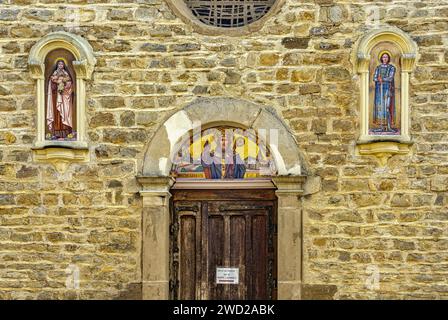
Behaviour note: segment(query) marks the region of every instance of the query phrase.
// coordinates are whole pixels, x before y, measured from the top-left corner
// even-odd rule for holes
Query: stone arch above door
[[[229,98],[198,98],[193,102],[170,116],[158,129],[153,136],[145,153],[142,172],[143,176],[168,177],[172,166],[172,154],[177,151],[177,145],[183,136],[192,130],[199,124],[204,128],[219,124],[234,125],[246,129],[253,129],[278,130],[278,145],[269,144],[277,167],[279,176],[298,176],[306,174],[303,157],[292,134],[285,123],[280,119],[273,108],[259,105],[239,99]]]

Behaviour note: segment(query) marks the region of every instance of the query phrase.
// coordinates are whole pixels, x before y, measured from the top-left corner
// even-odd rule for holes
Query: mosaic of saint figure
[[[269,151],[264,143],[255,132],[245,132],[239,129],[224,127],[205,130],[199,135],[185,139],[178,150],[174,155],[173,164],[171,174],[177,177],[183,178],[216,179],[237,179],[258,178],[266,176],[272,176],[276,174],[277,170],[274,162]]]
[[[396,110],[395,107],[395,81],[396,67],[390,64],[391,56],[388,52],[382,52],[380,55],[380,60],[381,64],[376,67],[374,75],[375,89],[373,116],[373,122],[377,128],[372,131],[374,132],[387,132],[394,133],[398,131],[395,127]]]
[[[67,68],[66,62],[62,59],[58,59],[55,67],[49,78],[48,83],[47,106],[46,118],[49,134],[47,138],[54,140],[74,139],[73,128],[73,112],[74,108],[73,103],[74,90],[73,85],[73,80]]]
[[[204,145],[203,150],[201,156],[201,163],[206,180],[207,179],[221,179],[222,175],[222,167],[220,158],[211,147],[210,141],[206,141]]]
[[[238,137],[233,145],[233,151],[228,156],[229,161],[226,161],[226,167],[225,178],[230,179],[243,179],[245,175],[246,171],[246,167],[244,159],[244,153],[245,141],[243,137]]]

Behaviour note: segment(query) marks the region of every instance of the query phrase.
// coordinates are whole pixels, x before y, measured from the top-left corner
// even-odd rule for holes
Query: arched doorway
[[[247,130],[233,126],[225,126],[221,125],[202,130],[192,131],[182,139],[174,156],[171,176],[175,178],[176,182],[171,189],[170,278],[170,297],[174,299],[204,299],[233,300],[256,299],[267,300],[276,298],[277,260],[277,198],[275,194],[275,187],[271,180],[278,173],[270,150],[265,143],[266,131]]]
[[[302,157],[294,139],[284,123],[272,109],[235,99],[217,98],[198,100],[169,117],[154,135],[146,152],[141,175],[137,178],[142,185],[143,206],[142,229],[142,286],[144,299],[192,298],[264,298],[299,299],[301,290],[302,217],[300,196],[304,193],[306,178]],[[236,179],[219,179],[228,176],[228,167],[215,168],[215,175],[211,174],[212,168],[205,174],[203,166],[200,178],[184,179],[173,173],[174,163],[185,137],[200,127],[230,127],[263,132],[271,132],[275,137],[266,143],[270,164],[276,170],[268,176],[251,177],[254,171],[247,170]],[[266,274],[266,284],[256,288],[246,283],[242,286],[216,288],[218,272],[224,277],[227,272],[236,272],[245,281],[260,281],[253,275],[258,271],[253,268],[257,263],[242,264],[243,256],[229,249],[232,241],[228,236],[244,225],[247,230],[236,234],[246,239],[247,247],[243,248],[246,255],[253,250],[250,244],[258,240],[249,238],[258,224],[244,223],[240,220],[251,221],[249,211],[254,217],[258,215],[264,224],[257,226],[267,232],[260,235],[266,238],[266,248],[262,248],[266,254],[263,258],[262,274]],[[194,241],[201,241],[205,237],[218,245],[216,252],[223,252],[221,259],[216,259],[216,253],[211,256],[196,250],[201,244],[181,252],[178,246],[178,241],[184,241],[183,249]],[[193,279],[194,283],[188,283],[189,290],[180,293],[176,267],[190,270],[190,275],[182,280]],[[179,217],[174,215],[177,209],[188,217],[184,229],[192,232],[179,235]],[[213,272],[206,272],[208,278],[194,278],[197,273],[213,268]],[[233,223],[236,229],[232,232],[232,215],[235,211],[240,222]],[[201,231],[200,238],[192,238],[193,226],[197,232]],[[246,294],[251,290],[261,290],[262,294]],[[218,241],[213,240],[213,232],[223,238]],[[186,253],[181,263],[175,257]],[[240,271],[241,267],[251,269],[250,273]],[[206,227],[212,224],[216,225],[214,231]],[[212,210],[198,210],[205,205]],[[200,153],[205,149],[202,141]],[[269,249],[269,241],[275,242]],[[220,272],[217,267],[224,267]],[[216,179],[205,179],[212,176]]]

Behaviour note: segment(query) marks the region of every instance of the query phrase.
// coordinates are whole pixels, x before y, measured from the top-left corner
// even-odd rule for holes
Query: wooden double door
[[[273,190],[172,190],[171,215],[171,273],[170,290],[172,299],[193,300],[221,299],[225,300],[264,299],[276,299],[277,295],[276,285],[277,263],[277,201]],[[231,268],[233,272],[231,275],[233,283],[222,283],[223,270],[225,275],[227,268]]]

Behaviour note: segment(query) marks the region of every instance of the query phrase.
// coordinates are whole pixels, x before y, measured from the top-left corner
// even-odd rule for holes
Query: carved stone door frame
[[[169,299],[170,261],[170,215],[169,200],[171,196],[170,190],[176,180],[170,177],[160,177],[142,176],[137,179],[144,188],[140,193],[143,198],[142,235],[142,299]],[[307,176],[280,176],[272,179],[277,189],[276,194],[278,198],[278,241],[277,245],[278,281],[278,299],[301,299],[302,269],[302,213],[301,196],[305,194],[304,187]]]

